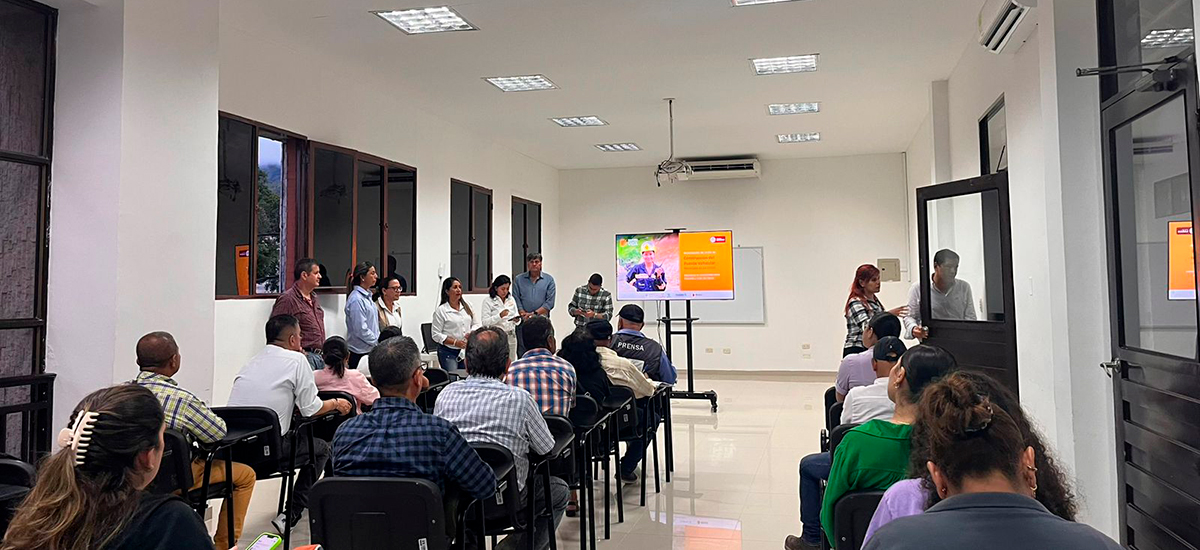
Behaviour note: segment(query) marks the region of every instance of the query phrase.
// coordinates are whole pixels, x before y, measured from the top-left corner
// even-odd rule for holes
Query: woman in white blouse
[[[458,278],[450,277],[443,281],[441,293],[441,304],[434,310],[431,329],[433,340],[439,344],[437,352],[439,363],[444,371],[453,371],[463,369],[460,356],[466,345],[468,335],[476,326],[471,308],[462,297],[462,286]]]
[[[400,295],[403,291],[400,279],[393,274],[381,280],[375,295],[375,302],[378,313],[380,330],[389,326],[394,326],[402,329],[402,318],[400,306],[398,300]]]
[[[511,286],[511,279],[505,275],[500,275],[490,284],[489,293],[490,298],[483,303],[481,315],[482,326],[496,326],[508,335],[510,360],[516,360],[516,342],[515,327],[520,321],[515,300],[510,294]]]

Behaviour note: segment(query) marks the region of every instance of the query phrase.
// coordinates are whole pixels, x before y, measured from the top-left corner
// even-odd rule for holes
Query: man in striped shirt
[[[140,338],[136,347],[137,362],[141,371],[132,383],[148,388],[161,402],[168,427],[182,432],[190,440],[203,444],[211,444],[225,437],[227,430],[225,421],[214,413],[204,402],[191,392],[180,387],[172,377],[179,371],[181,362],[179,349],[172,335],[166,332],[153,332]],[[230,542],[227,515],[231,512],[228,498],[222,505],[215,541],[216,548],[227,549],[239,539],[256,479],[253,469],[242,463],[233,463],[234,536]],[[214,459],[210,471],[210,484],[226,482],[224,461]],[[196,457],[191,464],[195,485],[190,489],[197,489],[202,485],[205,462],[202,457]]]
[[[577,379],[574,367],[567,361],[554,355],[556,349],[553,328],[548,317],[532,317],[524,322],[522,335],[527,352],[519,359],[511,364],[507,379],[508,384],[527,390],[539,404],[542,413],[547,414],[566,416],[575,403]]]

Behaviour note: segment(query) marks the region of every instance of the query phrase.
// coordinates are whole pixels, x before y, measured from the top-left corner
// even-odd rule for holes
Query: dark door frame
[[[1014,291],[1012,265],[1011,217],[1009,205],[1008,170],[998,173],[916,189],[917,209],[921,305],[921,319],[931,333],[924,343],[941,347],[955,355],[960,367],[981,371],[993,376],[1019,395]],[[982,193],[995,190],[998,201],[1001,263],[999,276],[1002,284],[1003,318],[999,320],[981,321],[943,320],[931,318],[930,279],[932,272],[931,252],[928,240],[928,203],[933,200]]]

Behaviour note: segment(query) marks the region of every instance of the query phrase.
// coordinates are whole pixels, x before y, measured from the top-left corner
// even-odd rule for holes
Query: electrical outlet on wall
[[[731,348],[723,348],[723,353],[726,355],[731,355],[732,351]]]
[[[708,347],[709,348],[705,348],[705,353],[710,354],[711,354],[714,352],[714,348]]]

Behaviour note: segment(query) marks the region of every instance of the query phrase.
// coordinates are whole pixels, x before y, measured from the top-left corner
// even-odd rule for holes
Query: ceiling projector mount
[[[663,98],[668,104],[670,135],[670,154],[669,158],[661,162],[657,167],[655,175],[657,186],[661,187],[665,175],[668,182],[673,182],[678,180],[682,176],[684,179],[692,173],[692,168],[687,162],[675,159],[674,148],[673,105],[674,98]]]

